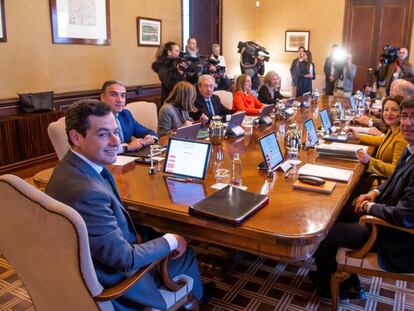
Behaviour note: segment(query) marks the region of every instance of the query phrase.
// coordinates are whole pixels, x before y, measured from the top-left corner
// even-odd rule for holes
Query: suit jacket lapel
[[[381,199],[385,197],[395,188],[396,184],[403,174],[405,173],[406,169],[407,168],[413,165],[414,165],[414,155],[411,155],[411,156],[401,168],[390,177],[390,179],[385,188],[381,194]]]

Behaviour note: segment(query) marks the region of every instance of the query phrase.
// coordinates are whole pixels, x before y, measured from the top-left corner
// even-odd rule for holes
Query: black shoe
[[[211,281],[203,285],[203,295],[199,302],[200,305],[205,304],[212,298],[216,286],[215,282]]]
[[[366,300],[366,295],[364,290],[362,286],[360,285],[350,286],[345,286],[345,287],[341,285],[339,291],[339,300],[343,301],[347,301],[357,299],[362,300]],[[330,299],[331,297],[331,292],[329,284],[324,286],[320,287],[318,291],[318,295],[323,298]]]
[[[328,277],[324,277],[317,271],[310,271],[308,274],[308,276],[311,281],[315,286],[320,287],[329,286],[330,279],[328,275]]]

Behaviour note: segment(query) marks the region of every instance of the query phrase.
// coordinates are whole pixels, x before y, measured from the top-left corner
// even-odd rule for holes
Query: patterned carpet
[[[209,304],[203,307],[201,311],[208,310],[214,311],[229,310],[239,311],[244,310],[256,310],[260,311],[277,310],[290,310],[294,311],[309,310],[330,310],[331,305],[329,300],[319,298],[315,289],[307,276],[309,270],[314,269],[313,260],[289,264],[245,253],[236,253],[235,258],[230,265],[226,265],[220,258],[207,257],[206,254],[210,244],[192,241],[192,245],[203,261],[200,268],[204,282],[215,280],[217,288],[214,295]],[[340,310],[394,310],[414,310],[414,284],[401,281],[395,281],[378,278],[373,278],[361,276],[361,281],[366,291],[368,299],[364,302],[356,301],[340,304]],[[35,310],[31,303],[30,298],[22,283],[11,266],[0,254],[0,310]]]

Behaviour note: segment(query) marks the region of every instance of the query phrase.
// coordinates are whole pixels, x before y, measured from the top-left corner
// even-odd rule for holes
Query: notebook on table
[[[234,225],[238,225],[263,207],[268,204],[269,199],[267,195],[258,194],[239,189],[239,188],[229,185],[218,191],[199,202],[189,207],[189,214],[192,215],[202,217],[206,217],[225,222]]]
[[[275,132],[272,132],[259,138],[259,143],[262,153],[264,160],[258,165],[258,169],[269,170],[268,168],[273,171],[277,169],[283,162],[284,158],[277,139]]]
[[[185,139],[170,138],[168,145],[163,169],[164,173],[171,174],[180,177],[194,179],[204,179],[206,174],[210,155],[211,144],[206,142],[185,140]]]
[[[347,134],[340,134],[332,133],[332,125],[329,118],[329,114],[327,109],[324,109],[319,112],[323,127],[326,132],[329,132],[329,134],[323,136],[324,140],[330,141],[345,142],[349,139]]]

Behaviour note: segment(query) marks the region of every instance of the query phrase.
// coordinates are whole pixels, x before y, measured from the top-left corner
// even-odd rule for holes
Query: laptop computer
[[[330,121],[328,111],[327,109],[324,109],[319,112],[323,127],[324,127],[325,132],[326,132],[330,133],[323,136],[324,140],[329,141],[345,142],[349,139],[347,134],[340,134],[332,133],[332,125]]]
[[[306,130],[307,134],[307,142],[310,144],[307,146],[312,148],[316,146],[319,142],[315,126],[312,119],[309,119],[304,122],[304,126]]]
[[[170,138],[169,140],[165,158],[163,172],[180,177],[185,177],[182,181],[186,182],[188,179],[204,179],[206,174],[210,155],[211,144],[206,142],[186,140],[184,139]]]
[[[269,105],[264,105],[259,115],[258,122],[259,123],[263,123],[267,125],[268,125],[272,124],[273,120],[272,119],[269,115],[271,114],[275,107],[274,103]]]
[[[174,136],[174,138],[179,138],[183,139],[190,140],[202,139],[208,137],[208,129],[204,128],[204,126],[200,123],[196,123],[191,125],[185,126],[178,128]]]
[[[236,137],[241,136],[245,134],[245,132],[241,125],[246,115],[246,111],[240,111],[231,115],[230,121],[229,121],[225,135],[231,137]]]
[[[270,133],[265,135],[259,138],[259,143],[262,153],[264,161],[258,164],[258,169],[269,170],[275,171],[283,162],[283,156],[277,138],[275,131]]]

